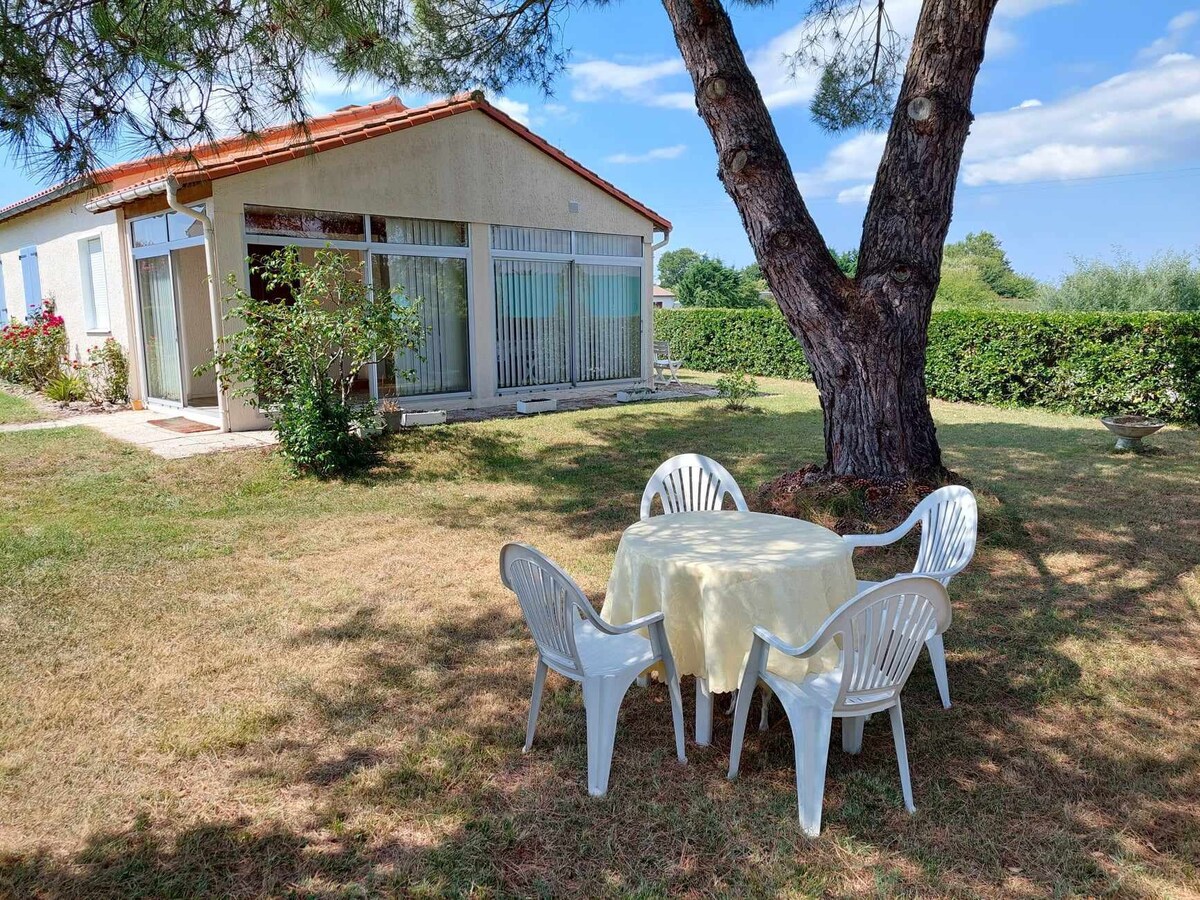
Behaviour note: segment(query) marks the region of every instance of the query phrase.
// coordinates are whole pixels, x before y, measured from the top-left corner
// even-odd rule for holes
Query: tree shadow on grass
[[[378,604],[351,608],[339,621],[293,635],[296,645],[351,647],[354,664],[330,683],[298,686],[293,696],[317,725],[309,744],[268,736],[243,775],[312,791],[312,822],[290,828],[233,818],[180,828],[148,826],[103,833],[70,858],[34,853],[0,859],[0,885],[13,893],[56,896],[343,895],[353,892],[548,894],[716,893],[769,895],[787,891],[851,896],[869,892],[977,895],[1144,893],[1196,885],[1200,843],[1199,686],[1194,666],[1196,630],[1177,588],[1200,558],[1195,489],[1186,451],[1168,445],[1180,457],[1113,458],[1087,429],[949,424],[939,429],[951,463],[973,481],[983,508],[980,545],[974,564],[951,585],[956,620],[946,639],[954,707],[942,710],[924,657],[905,693],[905,718],[919,814],[903,813],[890,733],[879,717],[868,726],[862,754],[845,756],[835,734],[826,786],[825,836],[811,843],[797,829],[791,734],[776,708],[770,732],[749,735],[739,781],[724,781],[731,722],[718,714],[712,748],[688,747],[689,766],[673,763],[670,716],[661,685],[629,692],[623,706],[609,797],[587,798],[584,714],[577,687],[553,676],[549,682],[534,753],[520,755],[534,656],[515,605],[432,611],[419,631],[393,621]],[[528,485],[533,497],[510,511],[515,520],[565,525],[575,537],[615,536],[632,520],[648,473],[673,452],[698,451],[726,462],[746,489],[815,457],[821,436],[818,413],[768,413],[735,419],[699,405],[683,416],[598,418],[580,423],[588,442],[528,450],[518,431],[438,430],[408,439],[460,458],[470,477]],[[861,575],[883,578],[907,566],[915,555],[912,543],[856,561]],[[385,468],[367,477],[380,485],[424,476]],[[694,715],[690,679],[684,689],[689,736]],[[780,447],[780,434],[797,434],[796,451]]]

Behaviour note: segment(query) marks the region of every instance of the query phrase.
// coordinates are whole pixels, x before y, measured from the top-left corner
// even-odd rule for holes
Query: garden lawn
[[[0,390],[0,425],[25,423],[39,421],[46,417],[35,405],[25,398]]]
[[[1192,896],[1200,891],[1200,434],[1171,427],[1151,440],[1155,453],[1121,456],[1095,420],[941,403],[933,405],[948,463],[970,479],[981,500],[982,534],[974,564],[951,585],[956,618],[946,641],[954,708],[942,711],[924,656],[904,694],[917,814],[904,813],[890,733],[878,716],[868,724],[862,755],[844,756],[834,729],[821,838],[809,841],[798,829],[790,731],[777,707],[769,733],[749,735],[738,782],[725,780],[730,720],[718,712],[712,748],[688,747],[688,766],[675,763],[665,688],[631,689],[622,711],[609,796],[586,796],[584,718],[578,686],[551,674],[534,751],[520,754],[535,654],[514,598],[499,586],[496,557],[505,540],[528,540],[561,562],[599,604],[622,528],[635,520],[644,482],[662,458],[692,450],[722,459],[746,489],[821,456],[821,418],[811,385],[761,379],[757,410],[730,414],[712,400],[668,402],[427,429],[393,438],[369,475],[336,483],[291,479],[275,456],[251,451],[166,462],[82,428],[0,435],[0,843],[0,895],[51,896],[663,895]],[[912,547],[858,559],[861,577],[887,577],[912,556]],[[691,737],[692,679],[684,679]]]

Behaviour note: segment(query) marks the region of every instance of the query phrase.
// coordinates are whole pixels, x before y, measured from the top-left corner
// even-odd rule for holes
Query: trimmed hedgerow
[[[1200,422],[1200,315],[1163,313],[1114,314],[1044,313],[976,311],[936,311],[931,318],[927,359],[927,383],[931,397],[1004,406],[1033,406],[1082,414],[1139,413],[1178,422]],[[697,309],[658,311],[655,316],[656,339],[670,341],[672,354],[693,369],[709,371],[742,371],[755,375],[794,378],[810,377],[801,349],[776,310]]]

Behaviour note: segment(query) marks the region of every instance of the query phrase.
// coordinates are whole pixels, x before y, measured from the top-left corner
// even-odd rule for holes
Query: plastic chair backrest
[[[583,606],[588,604],[586,597],[571,577],[545,555],[525,544],[509,543],[502,548],[500,560],[501,577],[504,584],[515,593],[538,650],[547,664],[564,674],[583,675],[583,666],[575,643],[575,627],[580,619]]]
[[[718,511],[722,509],[726,495],[730,496],[739,511],[748,511],[748,506],[740,489],[732,475],[719,462],[698,454],[682,454],[673,457],[661,464],[648,481],[641,500],[640,518],[644,520],[651,517],[653,501],[656,496],[660,499],[664,514],[700,511]]]
[[[938,489],[923,499],[914,512],[920,514],[921,530],[920,546],[913,573],[935,575],[943,584],[947,584],[952,576],[965,568],[973,556],[977,540],[978,522],[978,509],[974,494],[967,488],[957,484]]]

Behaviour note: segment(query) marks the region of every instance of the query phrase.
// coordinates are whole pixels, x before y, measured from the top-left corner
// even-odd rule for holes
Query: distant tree
[[[834,258],[838,267],[845,276],[852,278],[857,274],[859,251],[854,249],[839,252],[831,248],[830,251]]]
[[[1026,299],[1036,296],[1038,285],[1035,279],[1016,273],[996,236],[986,230],[976,233],[970,233],[961,241],[946,245],[943,259],[944,267],[958,267],[973,266],[978,270],[980,277],[994,292],[1002,297]]]
[[[1200,312],[1200,268],[1193,257],[1185,254],[1162,253],[1142,267],[1122,254],[1113,262],[1075,259],[1075,270],[1064,278],[1060,286],[1044,286],[1040,300],[1043,306],[1050,309],[1111,311],[1153,311]]]
[[[689,267],[675,288],[680,305],[692,307],[721,307],[744,308],[765,305],[757,281],[744,279],[742,272],[726,265],[718,259],[705,257]]]
[[[708,257],[688,247],[684,247],[674,250],[666,251],[661,254],[658,264],[658,284],[664,287],[674,289],[689,268]]]

